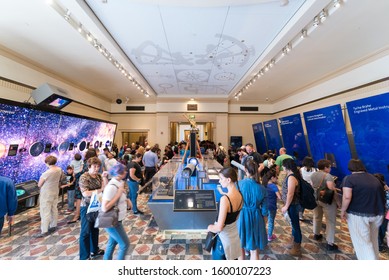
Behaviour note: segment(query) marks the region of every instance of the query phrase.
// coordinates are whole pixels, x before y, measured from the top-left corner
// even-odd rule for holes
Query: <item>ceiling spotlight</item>
[[[260,76],[263,76],[264,75],[264,71],[262,70],[260,70],[259,73]]]
[[[313,26],[315,26],[315,27],[319,25],[320,23],[319,17],[317,16],[315,16],[313,22]]]
[[[319,16],[320,22],[324,22],[326,20],[327,16],[327,12],[323,9],[320,13]]]
[[[83,30],[82,25],[81,23],[80,23],[77,29],[79,33],[82,33]]]
[[[89,32],[87,35],[87,40],[90,42],[92,42],[93,38],[91,34]]]
[[[150,96],[147,92],[144,94],[146,98],[150,97]]]
[[[289,42],[283,49],[282,51],[282,55],[284,55],[288,54],[291,50],[291,45]]]
[[[303,39],[307,37],[307,31],[308,30],[304,29],[301,31],[301,36],[299,36]]]
[[[67,10],[66,14],[64,16],[65,20],[69,21],[70,19],[70,14],[71,14],[69,10]]]
[[[271,68],[275,65],[275,61],[273,58],[269,63],[269,68]]]
[[[341,1],[339,0],[334,0],[333,3],[333,7],[336,8],[340,7],[341,3]]]

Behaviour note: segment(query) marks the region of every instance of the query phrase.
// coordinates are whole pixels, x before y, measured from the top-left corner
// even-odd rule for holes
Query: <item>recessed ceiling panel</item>
[[[289,1],[289,5],[281,6],[279,1],[262,2],[258,4],[241,6],[237,5],[228,6],[212,5],[197,7],[188,5],[181,7],[169,5],[144,3],[140,2],[115,0],[103,1],[89,1],[87,3],[111,35],[152,87],[158,96],[216,96],[227,97],[231,91],[258,59],[258,58],[305,1],[301,0]]]

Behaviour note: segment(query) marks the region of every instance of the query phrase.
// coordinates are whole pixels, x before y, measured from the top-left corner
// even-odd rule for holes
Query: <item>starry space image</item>
[[[40,175],[47,170],[44,160],[49,155],[55,155],[58,159],[57,165],[66,171],[66,167],[74,157],[75,153],[79,153],[83,156],[88,147],[95,147],[101,150],[107,146],[112,144],[116,129],[116,124],[93,119],[88,119],[78,116],[61,112],[54,112],[41,110],[31,106],[8,104],[0,103],[0,175],[10,177],[16,184],[32,180],[39,180]]]

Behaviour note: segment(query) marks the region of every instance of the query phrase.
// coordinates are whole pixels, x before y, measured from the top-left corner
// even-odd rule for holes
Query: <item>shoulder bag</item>
[[[322,184],[326,175],[326,173],[323,177],[318,189],[318,192],[317,197],[319,201],[329,205],[332,204],[335,192],[327,187],[327,183],[323,188]]]
[[[117,206],[118,201],[111,209],[105,212],[100,208],[99,212],[94,225],[95,228],[109,228],[116,227],[118,223],[118,214],[119,210]],[[115,184],[114,186],[118,188]]]

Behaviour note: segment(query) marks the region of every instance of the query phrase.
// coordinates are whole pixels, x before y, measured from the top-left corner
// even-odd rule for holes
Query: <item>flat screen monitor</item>
[[[72,100],[62,97],[54,95],[54,100],[50,101],[52,102],[49,101],[48,106],[58,109],[61,109],[68,105]]]

